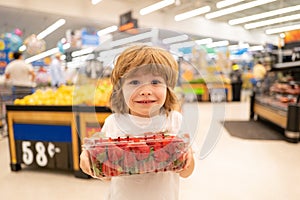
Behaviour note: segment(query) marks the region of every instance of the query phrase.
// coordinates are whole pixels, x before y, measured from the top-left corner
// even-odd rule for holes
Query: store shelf
[[[274,64],[273,68],[278,69],[290,68],[295,67],[299,67],[300,65],[300,61],[296,61],[294,62],[290,62],[280,63]]]

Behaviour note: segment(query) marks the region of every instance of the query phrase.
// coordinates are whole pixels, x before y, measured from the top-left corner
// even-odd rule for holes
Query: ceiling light
[[[229,45],[229,41],[225,40],[224,41],[220,41],[211,43],[206,45],[206,47],[210,48],[219,47],[228,46]]]
[[[175,21],[180,21],[193,17],[209,12],[211,9],[211,7],[209,6],[206,6],[199,8],[186,12],[179,14],[174,17]]]
[[[290,12],[292,12],[300,10],[300,5],[295,5],[297,6],[293,6],[279,9],[267,12],[262,13],[249,16],[235,19],[227,21],[231,25],[235,25],[248,22],[251,21],[258,20],[264,18],[270,17],[283,14]]]
[[[300,19],[300,14],[294,14],[296,15],[291,15],[283,17],[275,18],[268,20],[261,21],[247,24],[244,25],[245,30],[246,29],[252,29],[265,26],[279,23],[295,20]]]
[[[139,34],[125,38],[113,41],[110,43],[111,47],[121,46],[122,45],[131,43],[139,41],[150,38],[154,37],[156,35],[154,31],[154,30],[151,31]]]
[[[91,2],[94,6],[95,5],[102,1],[103,0],[91,0]]]
[[[119,29],[118,28],[116,25],[114,25],[109,27],[108,27],[104,29],[98,31],[97,34],[99,37],[103,35],[105,35],[109,33],[111,33]]]
[[[242,2],[245,0],[222,0],[224,1],[217,2],[216,5],[217,8],[221,8],[229,6],[240,2]]]
[[[242,49],[249,48],[249,44],[247,43],[241,43],[237,45],[232,45],[228,46],[229,50],[233,50]]]
[[[211,19],[226,15],[237,12],[248,9],[255,7],[272,2],[277,1],[275,0],[257,0],[255,1],[254,1],[239,5],[231,7],[217,11],[210,13],[209,13],[204,16],[208,19]]]
[[[166,44],[170,44],[172,43],[184,41],[188,39],[189,38],[188,35],[184,34],[184,35],[175,36],[175,37],[166,38],[162,40],[162,43]]]
[[[157,3],[151,5],[140,10],[140,14],[143,15],[145,15],[160,9],[170,5],[176,2],[174,1],[176,0],[164,0],[162,1],[161,1]]]
[[[285,38],[286,36],[286,34],[284,33],[280,33],[280,38]]]
[[[83,49],[76,51],[72,52],[71,56],[74,58],[75,57],[77,57],[83,55],[92,53],[94,51],[95,47],[91,47]]]
[[[58,47],[51,49],[42,53],[36,55],[26,59],[25,62],[28,63],[35,62],[33,61],[39,60],[46,57],[54,54],[59,52],[59,51]],[[67,49],[70,48],[70,44],[68,43],[67,43],[63,45],[63,49]]]
[[[23,45],[19,47],[19,51],[22,52],[26,50],[27,49],[26,45]]]
[[[177,6],[181,5],[181,0],[175,0],[175,5]]]
[[[300,24],[297,24],[293,25],[281,27],[276,28],[268,29],[264,32],[267,34],[273,34],[280,33],[288,31],[300,29]]]
[[[209,44],[213,42],[212,38],[204,38],[206,39],[196,40],[195,39],[196,44],[201,45]]]
[[[187,41],[189,42],[177,43],[170,45],[170,49],[175,50],[177,50],[181,48],[186,48],[195,46],[197,44],[193,41]]]
[[[53,32],[60,27],[66,23],[66,20],[64,19],[60,19],[58,20],[53,24],[51,25],[43,31],[37,35],[37,39],[39,40],[44,38],[48,35]]]
[[[250,46],[248,49],[248,51],[260,51],[264,50],[264,47],[260,45],[256,45],[258,46]]]

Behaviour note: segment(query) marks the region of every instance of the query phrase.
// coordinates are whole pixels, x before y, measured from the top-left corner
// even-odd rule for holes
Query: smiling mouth
[[[142,100],[140,101],[136,101],[136,103],[147,104],[153,103],[156,101],[152,100]]]

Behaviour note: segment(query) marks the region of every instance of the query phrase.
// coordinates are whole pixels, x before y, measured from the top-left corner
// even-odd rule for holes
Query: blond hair
[[[110,100],[111,108],[113,112],[120,113],[129,113],[129,109],[126,104],[123,96],[122,87],[122,79],[127,78],[127,73],[137,71],[139,67],[143,67],[148,72],[158,75],[162,76],[165,80],[167,85],[167,93],[166,100],[163,107],[167,115],[171,110],[178,110],[178,101],[176,96],[173,90],[176,85],[178,77],[178,65],[176,61],[171,54],[167,51],[161,48],[144,45],[135,45],[124,50],[117,59],[116,63],[111,76],[111,81],[113,85],[113,89]]]

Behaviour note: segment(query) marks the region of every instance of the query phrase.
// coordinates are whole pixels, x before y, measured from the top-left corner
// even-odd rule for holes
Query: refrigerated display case
[[[255,96],[252,100],[252,116],[256,118],[259,117],[263,118],[284,129],[284,134],[288,141],[293,142],[299,142],[300,136],[300,106],[299,102],[300,88],[300,81],[298,78],[300,73],[299,66],[296,62],[291,62],[287,63],[283,63],[275,64],[271,72],[268,72],[275,75],[275,79],[268,83],[268,76],[260,88],[256,88]]]

